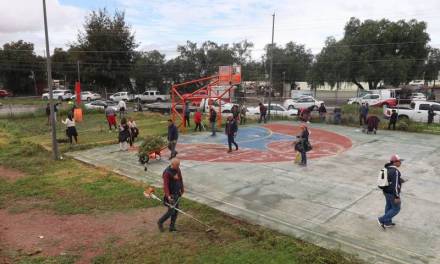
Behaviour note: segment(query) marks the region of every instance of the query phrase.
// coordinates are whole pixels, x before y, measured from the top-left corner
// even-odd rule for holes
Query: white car
[[[277,116],[281,116],[285,117],[294,116],[298,115],[298,109],[287,109],[283,106],[279,104],[271,104],[270,110],[271,115]],[[247,110],[247,114],[250,115],[260,115],[260,111],[259,106],[255,107],[249,107]],[[264,104],[265,107],[268,108],[268,104]],[[267,111],[267,115],[268,113],[269,111]]]
[[[87,109],[104,110],[105,108],[105,106],[113,108],[116,111],[118,111],[118,108],[116,103],[112,101],[109,101],[98,100],[85,104],[85,108]]]
[[[398,119],[403,120],[408,119],[415,122],[421,122],[426,123],[428,120],[428,109],[432,106],[435,114],[434,119],[434,123],[440,123],[440,103],[433,102],[427,101],[416,101],[409,106],[410,107],[403,106],[388,108],[384,108],[383,112],[385,117],[388,118],[392,115],[392,110],[396,110],[398,115]]]
[[[148,90],[144,92],[145,93],[135,95],[134,98],[136,101],[149,102],[155,102],[153,101],[159,102],[166,101],[170,99],[170,96],[168,95],[162,95],[156,90]]]
[[[70,100],[72,96],[72,94],[70,90],[53,90],[53,98],[59,100]],[[49,92],[47,92],[42,94],[42,99],[45,100],[49,100]]]
[[[323,101],[319,101],[315,99],[311,96],[303,96],[296,99],[288,99],[284,101],[283,106],[288,109],[299,109],[308,108],[312,106],[314,106],[318,107],[323,103],[325,103]]]
[[[101,99],[101,95],[97,93],[94,93],[90,91],[85,91],[81,92],[81,101],[86,101],[91,102],[89,101],[97,100]],[[75,100],[76,99],[76,95],[74,95],[70,98],[73,100]]]
[[[412,93],[411,97],[411,101],[425,101],[427,100],[426,96],[422,93]]]
[[[122,101],[120,100],[127,101],[132,101],[134,99],[133,95],[129,94],[129,92],[119,92],[110,96],[110,100],[117,102]]]

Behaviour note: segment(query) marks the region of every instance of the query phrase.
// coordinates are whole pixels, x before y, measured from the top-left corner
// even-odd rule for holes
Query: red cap
[[[393,162],[404,161],[404,159],[402,159],[396,154],[392,156],[391,155],[390,161]]]

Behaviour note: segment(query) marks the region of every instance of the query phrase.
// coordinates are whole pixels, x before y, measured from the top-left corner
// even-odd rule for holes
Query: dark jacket
[[[267,107],[263,105],[260,105],[259,109],[260,111],[260,115],[266,115],[267,109]]]
[[[399,198],[401,187],[401,185],[403,182],[401,178],[401,174],[399,170],[394,166],[391,166],[393,165],[389,163],[385,165],[385,168],[387,168],[387,172],[389,184],[389,186],[384,187],[383,192],[385,193],[392,194],[396,197],[394,198]]]
[[[170,167],[172,166],[169,166],[164,170],[163,175],[163,186],[164,194],[166,198],[170,196],[178,197],[182,195],[184,192],[184,188],[182,175],[180,169],[174,169]],[[177,179],[174,177],[177,176]]]
[[[392,112],[391,116],[390,117],[390,122],[396,122],[398,118],[398,116],[397,112]]]
[[[327,111],[325,106],[323,105],[319,107],[318,112],[321,113],[326,113]]]
[[[298,141],[296,145],[295,144],[295,149],[301,152],[304,151],[308,151],[309,139],[309,133],[308,129],[305,129],[298,137],[297,135]]]
[[[178,131],[177,127],[173,124],[172,124],[168,126],[168,138],[167,136],[168,141],[177,141],[178,139]]]
[[[360,115],[365,116],[367,116],[369,111],[368,107],[364,105],[365,106],[361,106],[360,109]]]
[[[210,115],[209,120],[211,123],[216,122],[217,118],[217,114],[215,110],[211,109],[210,111]]]
[[[225,134],[230,136],[235,134],[238,130],[237,122],[233,119],[233,120],[227,122],[225,128]]]

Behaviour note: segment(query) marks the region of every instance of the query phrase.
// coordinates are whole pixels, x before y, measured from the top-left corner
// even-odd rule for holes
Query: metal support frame
[[[232,67],[231,69],[228,87],[224,92],[219,95],[213,96],[212,91],[213,87],[218,85],[225,80],[221,80],[220,75],[216,75],[185,82],[178,84],[172,85],[171,94],[171,115],[174,122],[178,119],[182,122],[178,125],[184,132],[186,128],[186,123],[184,117],[185,110],[186,106],[185,101],[187,100],[200,99],[205,99],[210,109],[211,102],[223,99],[227,93],[231,98],[231,91],[237,83],[233,83],[232,72]],[[193,92],[189,95],[183,96],[179,91],[179,89],[185,86],[195,83],[201,82],[204,81],[210,81],[209,83]],[[218,118],[217,120],[219,128],[222,123],[222,115],[221,117],[222,110],[220,101],[218,111]],[[175,108],[179,105],[182,105],[182,111],[181,113]],[[204,92],[202,95],[202,90]]]

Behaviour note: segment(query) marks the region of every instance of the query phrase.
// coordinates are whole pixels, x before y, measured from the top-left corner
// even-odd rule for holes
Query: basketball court
[[[295,155],[292,143],[300,132],[297,122],[280,122],[261,125],[241,126],[236,139],[240,150],[227,153],[227,140],[224,133],[218,132],[216,137],[211,137],[209,132],[188,133],[180,136],[177,148],[185,183],[186,197],[208,205],[233,216],[289,234],[325,247],[338,248],[357,255],[370,263],[440,263],[440,195],[437,191],[440,187],[440,165],[438,161],[440,150],[440,140],[438,136],[384,131],[379,131],[378,135],[366,135],[356,128],[315,124],[310,125],[310,140],[314,149],[308,153],[309,158],[308,167],[300,167],[293,163]],[[117,152],[118,146],[113,145],[72,153],[73,157],[84,162],[108,169],[128,177],[161,187],[161,173],[168,164],[168,152],[163,152],[163,160],[150,162],[146,173],[138,162],[135,152]],[[401,169],[404,178],[409,180],[402,188],[402,211],[395,219],[397,226],[381,232],[375,219],[384,211],[384,198],[376,183],[377,174],[394,152],[406,159]]]

